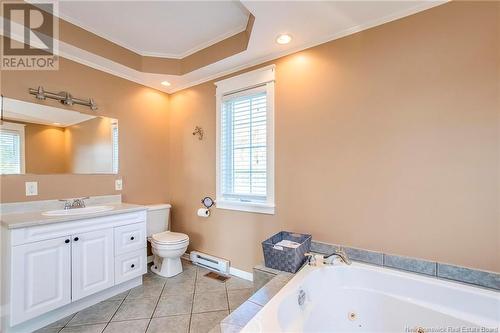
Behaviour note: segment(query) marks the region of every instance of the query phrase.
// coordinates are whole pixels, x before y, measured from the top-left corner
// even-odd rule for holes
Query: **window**
[[[15,123],[3,122],[0,126],[0,174],[22,174],[25,172],[24,153],[24,125]]]
[[[218,208],[274,214],[274,70],[275,66],[271,66],[225,80],[217,82],[217,188],[216,204]]]
[[[118,125],[117,121],[115,121],[111,124],[112,144],[112,173],[117,174],[118,174],[119,168],[119,154],[118,129]]]

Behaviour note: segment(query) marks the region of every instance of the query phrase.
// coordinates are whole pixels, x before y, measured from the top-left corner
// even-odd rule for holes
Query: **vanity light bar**
[[[39,86],[37,89],[29,88],[29,92],[31,95],[35,95],[36,98],[40,100],[44,100],[47,98],[57,100],[61,102],[62,104],[71,106],[76,104],[90,107],[92,111],[97,111],[97,106],[94,100],[91,97],[87,100],[75,98],[68,92],[64,92],[55,93],[47,91],[44,91],[43,87]]]

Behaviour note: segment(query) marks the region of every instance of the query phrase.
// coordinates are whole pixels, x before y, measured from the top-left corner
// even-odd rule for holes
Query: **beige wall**
[[[272,216],[215,209],[209,219],[197,218],[196,211],[203,196],[215,194],[215,87],[212,81],[171,95],[170,184],[173,206],[173,228],[190,234],[192,248],[230,259],[236,267],[248,270],[261,259],[261,241],[274,232],[283,229],[312,233],[313,239],[496,271],[500,271],[499,156],[499,3],[454,2],[274,61],[276,65],[276,214]],[[190,134],[197,124],[205,129],[205,139],[201,142]]]
[[[260,243],[270,235],[284,228],[284,221],[279,213],[284,207],[280,205],[276,216],[247,213],[217,209],[212,209],[212,215],[208,218],[201,218],[196,215],[196,210],[201,207],[201,199],[206,196],[215,197],[215,91],[213,83],[207,83],[172,95],[170,99],[171,129],[170,157],[171,159],[169,184],[172,191],[171,202],[173,206],[172,217],[172,229],[187,233],[190,238],[190,248],[200,250],[210,254],[230,259],[235,267],[250,271],[253,266],[259,262],[261,250]],[[196,125],[204,128],[204,139],[201,141],[191,134]],[[277,182],[278,198],[280,193],[281,183]]]
[[[31,102],[38,102],[28,92],[28,88],[41,86],[50,91],[67,90],[77,97],[86,98],[91,97],[95,99],[99,107],[97,114],[118,119],[120,128],[120,175],[46,175],[0,176],[1,188],[1,202],[50,199],[73,196],[96,195],[120,193],[114,191],[114,179],[123,177],[124,188],[122,192],[124,201],[136,203],[152,203],[167,202],[169,198],[169,188],[167,183],[168,163],[168,95],[158,91],[90,68],[62,58],[58,71],[1,71],[1,92],[4,96]],[[39,180],[39,196],[25,197],[24,181]],[[70,109],[92,114],[89,108],[81,106],[75,106]],[[49,105],[54,105],[55,101],[48,100],[40,102]]]

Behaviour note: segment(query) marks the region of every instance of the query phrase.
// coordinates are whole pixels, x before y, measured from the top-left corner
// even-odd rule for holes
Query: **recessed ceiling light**
[[[62,123],[54,122],[53,125],[58,126],[62,125],[60,124]]]
[[[292,39],[292,37],[290,35],[286,34],[281,34],[276,38],[276,42],[279,44],[288,44]]]
[[[172,84],[170,82],[166,81],[162,81],[161,84],[165,86],[169,86]]]

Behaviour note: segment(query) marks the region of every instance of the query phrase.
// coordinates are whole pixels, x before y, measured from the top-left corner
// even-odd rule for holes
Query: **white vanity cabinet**
[[[70,303],[71,299],[71,244],[67,241],[70,236],[16,246],[12,250],[11,310],[11,326]]]
[[[137,211],[73,221],[54,223],[6,230],[9,234],[9,285],[10,315],[9,326],[13,327],[29,320],[38,320],[40,316],[61,307],[88,303],[92,297],[133,279],[139,278],[147,272],[146,259],[146,210]]]

